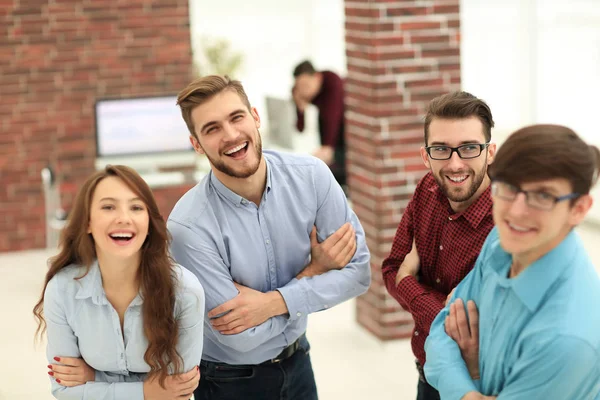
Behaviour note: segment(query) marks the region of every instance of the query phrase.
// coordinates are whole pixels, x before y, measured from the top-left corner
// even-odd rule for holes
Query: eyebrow
[[[476,144],[482,144],[481,142],[474,140],[464,140],[466,141],[461,141],[459,145]],[[433,142],[429,145],[432,146],[450,146],[445,142]]]
[[[218,124],[218,121],[210,121],[206,123],[201,127],[200,132],[203,132],[208,128],[217,124]],[[230,113],[228,116],[230,118],[236,115],[236,114],[245,113],[245,110],[243,109],[237,109]]]
[[[536,192],[543,192],[559,196],[559,191],[555,188],[551,186],[543,185],[539,187],[537,187],[534,189],[529,190],[527,191]]]
[[[118,201],[118,200],[114,198],[110,197],[105,197],[99,200],[100,202],[105,201],[119,202]],[[141,201],[143,200],[138,197],[137,197],[130,199],[129,202]]]

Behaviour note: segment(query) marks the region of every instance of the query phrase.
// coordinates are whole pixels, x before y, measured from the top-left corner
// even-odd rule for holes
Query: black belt
[[[291,357],[300,347],[300,342],[305,336],[304,332],[295,342],[283,349],[281,353],[274,358],[266,361],[258,365],[262,365],[282,362],[283,361]]]

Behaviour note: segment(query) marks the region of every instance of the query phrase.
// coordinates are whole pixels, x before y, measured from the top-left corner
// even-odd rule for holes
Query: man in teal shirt
[[[586,144],[569,128],[553,125],[535,125],[517,131],[501,146],[489,171],[492,180],[493,214],[496,226],[488,237],[474,269],[457,287],[449,303],[435,319],[425,346],[427,358],[424,370],[429,383],[438,389],[443,400],[497,399],[600,400],[600,278],[573,228],[583,220],[592,204],[589,191],[598,178],[600,155],[598,148]]]

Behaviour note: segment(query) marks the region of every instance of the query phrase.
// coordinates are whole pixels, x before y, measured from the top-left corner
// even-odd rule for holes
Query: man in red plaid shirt
[[[431,170],[419,182],[398,226],[390,254],[383,262],[382,273],[387,289],[403,308],[412,314],[415,324],[411,343],[419,372],[418,395],[417,400],[440,400],[439,393],[427,383],[422,370],[425,360],[424,344],[432,322],[445,305],[446,298],[457,285],[472,269],[482,246],[493,225],[490,189],[490,179],[487,174],[487,166],[492,163],[497,147],[491,142],[491,129],[494,125],[490,109],[485,102],[466,92],[454,92],[433,99],[427,109],[424,127],[424,146],[420,151],[424,164]]]

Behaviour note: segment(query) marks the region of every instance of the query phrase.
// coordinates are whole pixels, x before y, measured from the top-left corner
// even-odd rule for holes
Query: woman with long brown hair
[[[51,259],[42,295],[33,312],[38,322],[37,335],[47,334],[47,350],[53,395],[58,399],[166,400],[190,398],[199,381],[200,375],[197,367],[202,353],[205,300],[202,287],[195,276],[172,260],[168,251],[170,237],[150,188],[133,169],[123,166],[108,166],[87,179],[78,194],[69,219],[62,233],[60,253]]]

